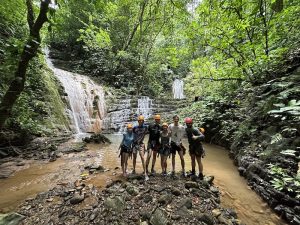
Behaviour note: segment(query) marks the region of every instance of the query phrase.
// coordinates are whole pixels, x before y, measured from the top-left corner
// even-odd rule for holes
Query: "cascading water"
[[[70,72],[60,69],[54,67],[50,59],[46,57],[47,62],[50,68],[51,68],[62,84],[67,94],[70,105],[70,110],[68,112],[74,123],[74,132],[78,134],[90,132],[94,132],[96,133],[100,132],[103,126],[102,121],[105,115],[106,111],[105,103],[104,94],[102,87],[96,84],[88,77]],[[48,52],[46,49],[46,56],[48,56]]]
[[[140,96],[142,97],[138,99],[138,102],[137,115],[142,115],[147,119],[153,114],[152,109],[152,101],[149,97],[145,96]]]
[[[182,80],[176,79],[175,79],[172,86],[173,94],[174,99],[183,99],[185,98],[183,88],[184,82]]]

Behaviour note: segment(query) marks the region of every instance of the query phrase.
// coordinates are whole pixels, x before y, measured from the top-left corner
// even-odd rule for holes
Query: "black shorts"
[[[181,143],[180,145],[178,145],[174,142],[171,142],[171,146],[170,153],[175,154],[176,154],[176,151],[178,151],[178,152],[183,150],[182,147]]]
[[[160,143],[158,141],[154,140],[149,140],[147,146],[147,150],[152,149],[154,151],[159,151],[160,147]]]
[[[164,146],[166,147],[161,147],[159,151],[160,154],[164,156],[169,156],[169,155],[171,151],[171,150],[170,146]]]
[[[197,157],[201,157],[204,151],[202,145],[200,144],[201,145],[191,146],[190,144],[189,149],[189,154],[192,155],[196,155]]]
[[[131,148],[124,145],[122,145],[121,148],[121,153],[131,153],[132,151],[132,149]]]

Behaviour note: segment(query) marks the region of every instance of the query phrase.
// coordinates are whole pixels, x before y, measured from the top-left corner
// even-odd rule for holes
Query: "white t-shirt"
[[[178,146],[180,144],[183,137],[184,137],[185,131],[185,127],[179,124],[178,126],[175,126],[173,123],[169,125],[169,129],[171,133],[171,141],[175,142]]]

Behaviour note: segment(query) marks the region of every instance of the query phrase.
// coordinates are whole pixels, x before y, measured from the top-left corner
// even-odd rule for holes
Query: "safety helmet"
[[[130,123],[128,124],[127,125],[127,129],[132,129],[133,127],[134,126]]]
[[[200,129],[199,127],[199,130],[203,135],[205,131],[205,129],[201,127]]]
[[[186,118],[185,119],[185,123],[190,124],[194,123],[193,122],[192,118],[188,117]]]
[[[160,120],[161,118],[161,116],[157,114],[154,116],[155,121],[156,120]]]
[[[138,117],[138,121],[144,121],[144,116],[143,115],[139,115]]]
[[[162,127],[168,127],[168,124],[164,122],[162,125]]]

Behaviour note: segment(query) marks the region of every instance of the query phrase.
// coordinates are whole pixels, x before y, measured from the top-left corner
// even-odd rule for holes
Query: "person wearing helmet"
[[[195,176],[195,161],[197,161],[199,171],[199,175],[198,175],[201,180],[203,179],[203,165],[201,161],[201,158],[203,154],[203,147],[201,141],[204,140],[204,136],[199,130],[194,128],[193,126],[193,122],[192,118],[187,117],[185,120],[186,126],[186,132],[188,140],[189,146],[189,152],[191,157],[192,169],[191,176]]]
[[[143,143],[145,135],[146,135],[148,131],[148,127],[145,125],[144,124],[144,116],[140,115],[139,117],[138,115],[138,125],[133,128],[134,137],[133,140],[133,169],[132,173],[135,174],[136,163],[137,153],[138,151],[141,158],[142,164],[144,170],[145,178],[146,181],[150,179],[149,178],[148,175],[146,171],[146,167],[144,158],[145,150],[145,144]]]
[[[172,175],[175,175],[175,159],[176,153],[177,151],[180,157],[182,169],[182,176],[186,177],[185,176],[185,169],[184,152],[184,148],[182,144],[182,139],[185,133],[185,129],[184,126],[180,125],[179,122],[179,118],[176,114],[174,117],[173,115],[173,123],[169,125],[169,130],[171,134],[171,143],[172,163]]]
[[[133,132],[133,128],[132,124],[128,124],[126,133],[123,134],[123,138],[119,148],[121,157],[121,165],[124,178],[125,177],[127,176],[127,169],[128,155],[132,153],[132,149],[133,137],[134,137]]]
[[[170,147],[171,149],[170,142],[171,134],[169,130],[168,129],[168,125],[167,123],[163,123],[162,126],[162,130],[160,136],[161,140],[160,153],[161,157],[161,161],[162,175],[165,176],[167,175],[167,159],[170,153]]]
[[[148,174],[148,165],[149,165],[152,152],[153,152],[152,164],[151,171],[152,174],[155,174],[154,166],[155,166],[157,154],[160,146],[160,134],[162,127],[161,129],[160,120],[161,119],[160,115],[155,115],[154,118],[155,122],[154,123],[149,125],[148,130],[149,134],[149,138],[147,148],[147,152],[148,152],[147,156],[146,165],[146,170]]]

